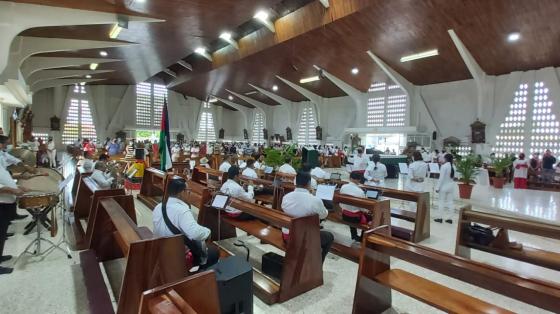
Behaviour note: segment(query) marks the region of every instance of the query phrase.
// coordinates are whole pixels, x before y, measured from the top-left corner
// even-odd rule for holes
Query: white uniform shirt
[[[109,177],[104,173],[101,170],[95,169],[92,174],[91,177],[101,188],[110,188],[114,178],[110,177]]]
[[[371,181],[374,179],[379,181],[378,185],[379,184],[382,184],[387,176],[387,170],[385,165],[380,162],[377,162],[377,164],[373,163],[368,166],[364,174],[364,178],[369,181]]]
[[[193,216],[190,209],[187,204],[176,198],[170,197],[168,200],[166,209],[167,215],[171,223],[183,233],[188,239],[195,241],[204,241],[209,237],[211,232],[208,228],[199,225]],[[170,236],[174,235],[165,223],[162,211],[162,204],[160,203],[154,208],[153,215],[154,232],[156,236],[161,237]]]
[[[310,175],[320,179],[330,179],[330,174],[319,167],[316,167],[311,170]]]
[[[225,161],[220,165],[219,170],[219,171],[224,172],[228,172],[229,169],[232,165],[227,161]]]
[[[245,201],[253,201],[254,197],[254,191],[252,186],[248,186],[248,192],[245,192],[242,186],[233,180],[229,179],[221,186],[220,191],[225,194]],[[233,214],[239,214],[243,212],[229,206],[226,208],[226,212]]]
[[[278,171],[279,173],[290,174],[296,175],[297,173],[295,169],[289,164],[286,163],[279,167]]]
[[[349,182],[349,183],[343,185],[340,190],[340,194],[348,195],[360,198],[366,198],[365,192],[357,185],[353,182]],[[365,209],[358,207],[341,203],[340,206],[343,210],[349,211],[355,213],[362,211],[366,211]]]
[[[6,152],[2,151],[0,151],[0,166],[6,168],[10,167],[8,166],[16,165],[20,163],[22,163],[22,161],[14,156]]]
[[[520,160],[518,159],[513,162],[514,176],[514,178],[527,178],[529,164],[527,160]],[[518,169],[515,167],[518,165],[525,165],[528,167],[522,167]]]
[[[266,168],[266,164],[265,166],[264,162],[255,161],[254,166],[255,169],[259,169],[264,170]]]
[[[448,162],[447,162],[441,166],[439,178],[436,189],[443,192],[447,192],[451,191],[454,187],[455,183],[452,177],[450,177],[451,173],[452,165]]]
[[[424,192],[424,182],[417,182],[412,180],[413,178],[420,179],[425,179],[427,175],[428,171],[428,164],[423,161],[415,161],[409,165],[408,181],[406,189],[417,192]]]
[[[432,159],[430,153],[429,153],[425,151],[421,153],[423,161],[427,162],[431,162]]]
[[[7,187],[16,189],[17,187],[16,183],[10,174],[6,169],[5,167],[1,166],[0,167],[0,188]],[[0,193],[0,203],[8,204],[12,204],[16,202],[16,196],[12,194],[2,193]]]
[[[366,154],[362,154],[360,157],[357,153],[352,159],[351,157],[349,161],[353,163],[352,170],[355,171],[361,171],[366,169],[368,165],[369,159],[369,158]]]
[[[54,151],[56,147],[55,146],[54,141],[50,141],[52,142],[48,142],[47,149],[50,151]]]
[[[319,219],[324,219],[328,216],[328,212],[321,199],[311,194],[307,189],[301,188],[297,188],[292,192],[286,194],[283,198],[281,207],[284,212],[290,216],[295,217],[299,217],[310,216],[315,214],[319,214]],[[282,228],[282,232],[289,235],[289,230],[285,228]]]
[[[251,168],[247,168],[243,170],[242,175],[251,178],[258,179],[258,176],[255,170]]]

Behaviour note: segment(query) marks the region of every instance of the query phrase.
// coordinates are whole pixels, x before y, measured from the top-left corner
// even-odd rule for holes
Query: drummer
[[[21,160],[12,155],[7,152],[9,146],[11,146],[9,137],[0,134],[0,167],[4,168],[7,171],[8,166],[24,164]],[[10,209],[12,210],[11,214],[11,220],[20,220],[25,218],[29,215],[21,215],[17,214],[17,206]],[[36,173],[36,169],[27,165],[24,165],[27,171],[32,173]]]

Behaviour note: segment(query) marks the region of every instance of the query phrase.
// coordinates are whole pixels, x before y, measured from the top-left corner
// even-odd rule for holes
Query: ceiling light
[[[271,32],[275,33],[275,27],[273,23],[269,20],[269,15],[266,11],[262,10],[258,10],[254,16],[255,19],[259,21],[268,28]]]
[[[107,55],[109,54],[105,51],[101,51],[99,52],[100,56],[105,57],[109,56]]]
[[[425,58],[433,56],[437,56],[439,53],[437,49],[433,49],[435,50],[431,50],[419,53],[406,56],[402,57],[400,60],[402,63],[414,60]]]
[[[244,94],[248,96],[249,95],[257,94],[259,92],[257,91],[249,91],[251,92],[247,92]]]
[[[303,84],[316,81],[320,80],[320,77],[318,76],[311,76],[313,77],[309,77],[301,79],[300,82],[301,83]]]
[[[277,91],[278,90],[278,86],[277,85],[273,85],[272,89],[273,91]]]
[[[520,33],[516,32],[512,33],[510,33],[507,38],[508,41],[511,42],[515,42],[519,40],[520,38]]]
[[[218,102],[218,99],[213,96],[211,96],[211,98],[207,101],[210,103],[214,103]]]
[[[353,75],[357,75],[359,73],[359,69],[355,67],[353,68],[352,68],[351,72]]]
[[[89,70],[96,70],[98,66],[98,63],[91,63],[89,68],[91,69]]]
[[[195,53],[202,55],[204,55],[206,53],[206,49],[202,47],[199,47],[195,49]]]
[[[93,77],[91,75],[87,75],[86,74],[85,78],[89,79]]]
[[[227,40],[231,40],[232,36],[230,32],[224,32],[222,33],[221,33],[219,37],[224,40],[229,41]]]
[[[229,95],[228,98],[231,102],[234,98],[232,95]]]
[[[113,39],[117,38],[120,33],[122,29],[118,24],[114,24],[109,34],[109,37]]]
[[[87,83],[84,82],[80,82],[80,85],[83,86]]]

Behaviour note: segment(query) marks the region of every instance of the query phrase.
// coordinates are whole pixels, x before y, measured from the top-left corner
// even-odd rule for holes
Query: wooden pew
[[[416,243],[417,243],[430,237],[430,201],[429,192],[419,193],[421,192],[406,191],[382,187],[365,185],[361,185],[361,188],[365,190],[382,190],[382,196],[413,202],[416,202],[417,206],[416,212],[408,210],[392,208],[391,211],[391,217],[407,221],[414,223],[414,229],[412,230],[397,226],[392,226],[392,232],[393,236]]]
[[[74,176],[71,193],[73,199],[72,199],[74,202],[77,194],[77,190],[82,177],[86,177],[91,175],[91,172],[84,172],[84,170],[80,167],[76,167],[75,169]],[[72,204],[73,207],[76,204]]]
[[[167,173],[160,170],[156,168],[149,168],[145,169],[141,187],[139,194],[137,196],[138,199],[148,207],[153,210],[154,207],[161,202],[164,193],[165,187],[167,180]]]
[[[150,230],[145,227],[138,227],[134,219],[120,205],[127,202],[133,202],[133,196],[123,196],[107,197],[100,200],[96,210],[92,233],[87,250],[80,252],[80,266],[84,279],[84,283],[87,296],[88,307],[91,313],[114,313],[112,303],[108,292],[111,288],[117,301],[117,314],[138,314],[142,293],[146,290],[184,278],[187,273],[185,262],[185,254],[182,236],[159,238],[154,238]],[[101,270],[101,262],[106,271],[110,286],[106,286]],[[120,263],[121,258],[125,258],[124,264]]]
[[[470,210],[472,206],[468,205],[460,209],[456,243],[455,254],[469,259],[471,258],[471,250],[475,249],[552,269],[556,270],[560,270],[560,253],[548,251],[524,245],[520,248],[511,248],[509,242],[508,231],[511,230],[527,234],[535,235],[553,239],[560,240],[560,226],[534,220],[491,213]],[[468,227],[473,223],[482,224],[503,229],[502,234],[504,237],[497,239],[488,246],[473,242],[469,237]]]
[[[335,210],[334,212],[330,212],[327,219],[331,221],[360,229],[365,231],[377,227],[385,225],[390,226],[391,224],[390,217],[390,202],[387,200],[379,201],[363,198],[359,198],[347,195],[344,195],[337,192],[334,195],[333,202]],[[353,240],[351,240],[349,236],[342,238],[335,233],[335,239],[331,248],[331,251],[336,254],[353,261],[358,262],[360,255],[360,247],[352,247]],[[342,211],[340,207],[340,203],[367,209],[372,217],[372,221],[368,224],[354,224],[343,220],[342,215]],[[386,232],[388,233],[390,229],[386,228]]]
[[[232,198],[230,206],[258,218],[250,221],[241,221],[221,215],[222,222],[234,230],[234,227],[240,229],[285,252],[282,273],[279,284],[255,269],[253,276],[253,284],[255,295],[268,304],[283,302],[319,286],[323,285],[323,278],[319,229],[319,219],[317,215],[295,218],[278,211],[274,211],[262,206]],[[280,227],[290,228],[290,239],[287,244],[283,240]]]
[[[269,205],[273,206],[273,208],[277,209],[275,202],[274,202],[277,191],[277,187],[274,183],[274,181],[257,178],[258,179],[252,178],[247,177],[240,174],[239,178],[242,184],[248,184],[251,182],[256,186],[263,186],[261,193],[255,195],[255,200],[263,205]]]
[[[220,303],[215,273],[212,270],[207,272],[199,273],[174,283],[164,285],[144,292],[142,295],[139,314],[152,314],[177,313],[192,314],[196,313],[205,314],[220,314]]]
[[[86,221],[89,226],[91,217],[90,217],[97,205],[99,199],[103,197],[121,195],[125,195],[126,193],[124,189],[105,189],[100,187],[89,175],[87,176],[81,175],[74,202],[74,221],[69,228],[72,232],[72,236],[74,240],[73,246],[76,250],[80,250],[84,249],[86,244],[85,239],[86,233],[82,225],[82,221]]]
[[[403,240],[373,233],[363,239],[362,250],[354,299],[353,313],[381,313],[392,307],[391,291],[395,290],[432,306],[443,311],[451,313],[514,313],[461,292],[442,285],[400,269],[391,269],[390,257],[396,258],[462,281],[544,309],[555,312],[560,308],[560,286],[554,283],[530,278],[492,266],[472,261]]]
[[[192,181],[202,184],[211,188],[218,189],[223,183],[227,181],[227,173],[222,172],[218,170],[213,169],[200,166],[193,168],[192,175]]]
[[[177,175],[181,175],[184,173],[185,169],[190,169],[190,166],[189,161],[185,161],[187,162],[172,162],[172,170],[173,174]],[[159,161],[151,164],[151,167],[156,169],[160,169],[160,163]]]

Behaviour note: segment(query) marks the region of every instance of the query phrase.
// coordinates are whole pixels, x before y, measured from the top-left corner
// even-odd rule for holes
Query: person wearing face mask
[[[56,149],[54,141],[52,137],[53,136],[49,137],[47,145],[47,151],[49,162],[51,168],[56,168],[57,164],[56,159]]]
[[[368,185],[380,186],[384,186],[384,181],[387,176],[387,170],[385,165],[380,162],[380,157],[377,153],[372,156],[372,161],[373,163],[369,165],[365,171],[364,176],[366,180]]]
[[[453,166],[453,154],[445,154],[444,157],[445,163],[441,166],[440,171],[439,179],[436,188],[436,192],[439,193],[438,208],[436,212],[436,217],[433,221],[440,223],[444,221],[447,223],[452,224],[452,220],[451,218],[452,212],[454,199],[453,195],[455,191],[456,184],[454,181],[455,172]]]

